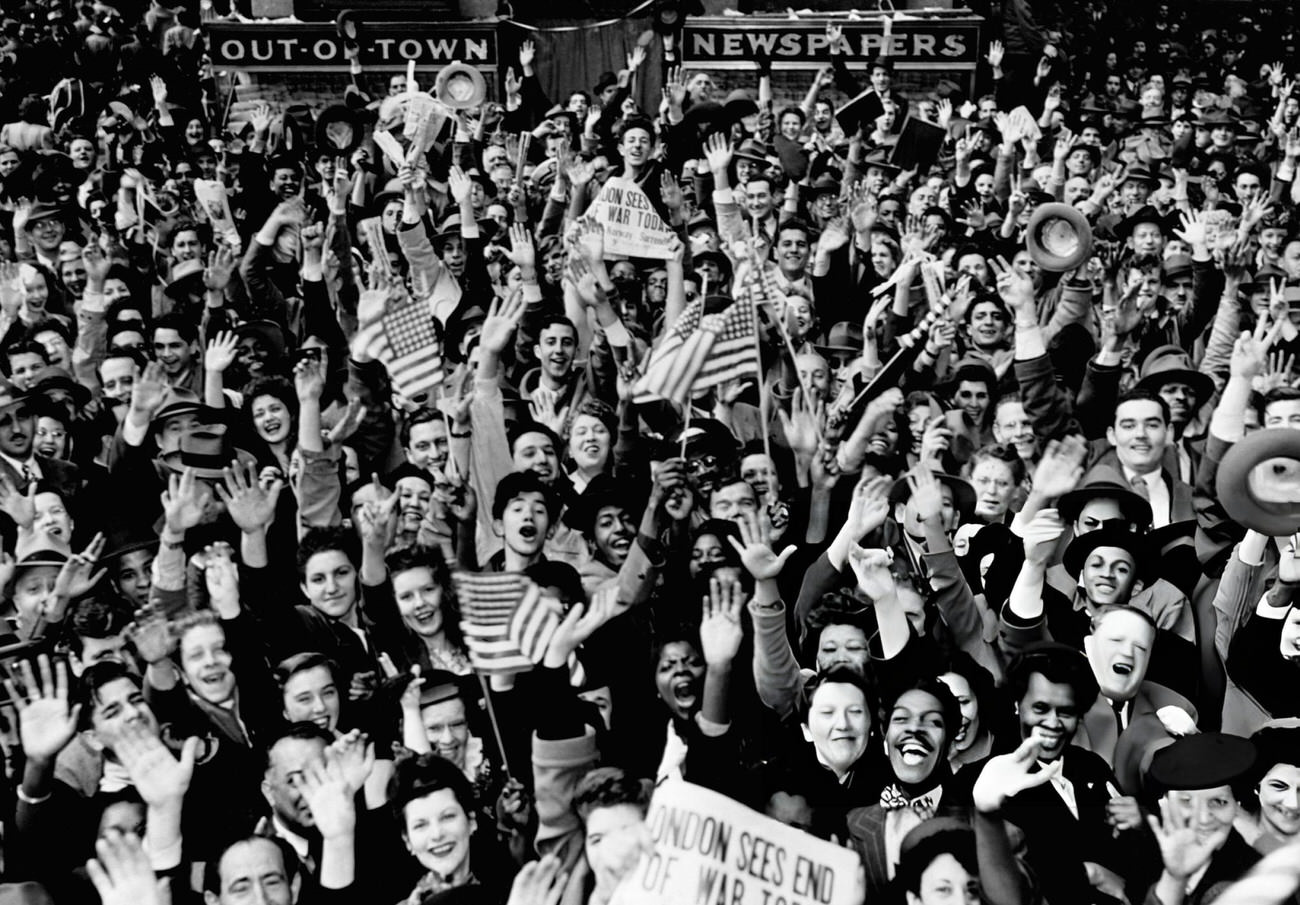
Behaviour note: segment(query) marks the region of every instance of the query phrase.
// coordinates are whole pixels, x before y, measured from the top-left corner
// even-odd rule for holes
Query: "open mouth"
[[[632,543],[632,539],[631,535],[621,533],[610,539],[610,548],[617,552],[625,553],[629,550]]]
[[[264,422],[263,429],[267,435],[274,435],[278,434],[283,424],[277,420]]]
[[[693,675],[687,674],[674,678],[670,686],[670,690],[674,698],[680,703],[693,703],[696,697],[695,682]]]
[[[214,688],[223,684],[226,680],[229,674],[227,670],[222,670],[200,675],[200,681],[205,687]]]
[[[910,766],[918,766],[924,763],[931,753],[931,749],[929,745],[914,737],[905,740],[896,747],[904,764]]]
[[[536,527],[532,525],[524,525],[519,527],[518,532],[519,536],[525,540],[532,540],[536,538],[538,534]]]
[[[1111,668],[1114,673],[1123,677],[1127,677],[1133,673],[1133,665],[1125,661],[1118,661],[1113,663]]]
[[[581,451],[586,455],[593,458],[599,455],[601,451],[600,445],[596,443],[587,443],[580,447]]]
[[[436,858],[444,858],[450,856],[456,847],[456,842],[450,842],[442,844],[430,846],[426,851],[432,856]]]

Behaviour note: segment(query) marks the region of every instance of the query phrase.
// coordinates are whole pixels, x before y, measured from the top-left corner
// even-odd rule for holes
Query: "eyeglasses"
[[[49,439],[59,441],[66,439],[68,435],[67,431],[57,429],[53,430],[45,428],[38,428],[35,436],[39,439]]]

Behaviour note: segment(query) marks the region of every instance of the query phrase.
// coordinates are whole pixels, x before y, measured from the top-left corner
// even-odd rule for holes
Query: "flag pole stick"
[[[790,357],[790,364],[809,410],[813,408],[814,397],[809,387],[798,372],[796,351],[784,323],[784,319],[769,288],[763,261],[757,257],[757,240],[751,240],[751,257],[754,268],[750,276],[757,288],[760,303],[768,305],[774,322]],[[816,434],[819,442],[823,439],[820,426],[815,426]],[[762,398],[760,392],[760,403]]]
[[[505,746],[494,708],[491,692],[488,681],[481,671],[474,669],[475,673],[483,690],[485,705],[495,740],[507,778],[513,779]]]
[[[688,440],[688,432],[690,427],[692,410],[693,407],[688,394],[685,404],[685,413],[684,422],[681,435],[679,456],[685,460]]]

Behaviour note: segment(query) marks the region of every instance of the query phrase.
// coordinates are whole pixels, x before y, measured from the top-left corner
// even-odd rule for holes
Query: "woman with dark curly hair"
[[[255,378],[245,389],[242,413],[253,437],[261,442],[252,444],[261,467],[275,466],[287,477],[290,472],[290,461],[297,438],[298,399],[295,390],[288,380],[280,377]]]

